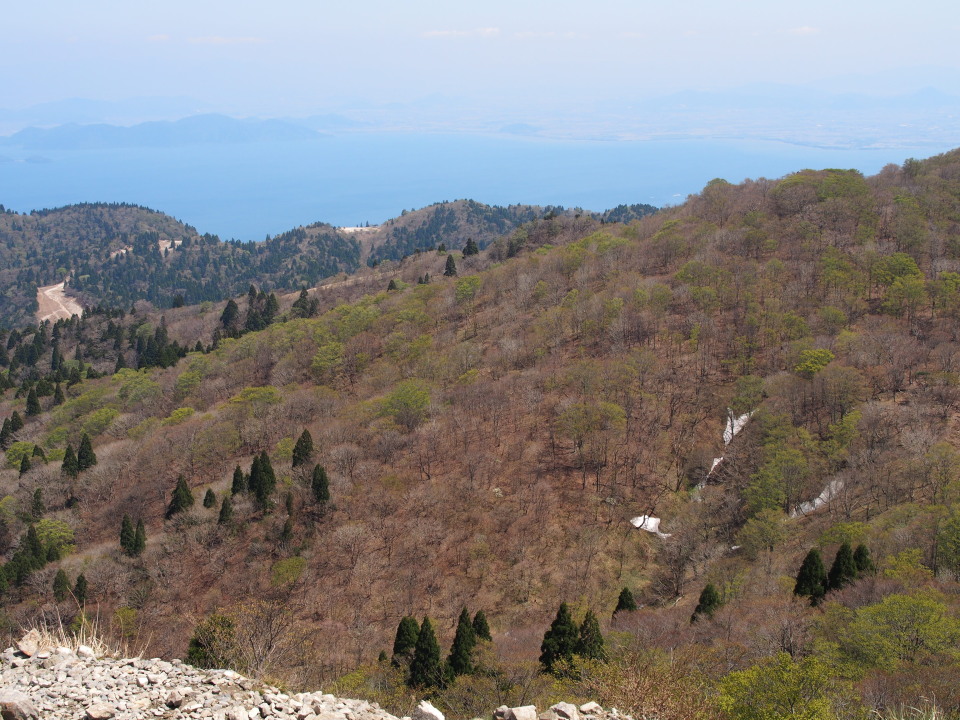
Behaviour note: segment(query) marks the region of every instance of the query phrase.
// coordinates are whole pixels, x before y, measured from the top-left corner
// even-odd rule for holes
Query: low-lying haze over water
[[[380,222],[410,209],[445,200],[468,198],[491,204],[551,204],[602,210],[624,203],[677,204],[718,176],[735,183],[747,178],[775,178],[803,168],[855,168],[872,175],[888,163],[902,163],[907,157],[924,157],[950,150],[948,145],[854,149],[820,148],[774,141],[702,139],[603,142],[483,135],[374,132],[336,135],[305,141],[61,151],[0,148],[0,203],[20,212],[80,202],[129,202],[157,209],[224,239],[258,240],[300,225],[320,221],[343,226]]]

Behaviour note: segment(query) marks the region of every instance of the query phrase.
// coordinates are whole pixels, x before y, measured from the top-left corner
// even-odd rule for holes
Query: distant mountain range
[[[6,138],[0,138],[0,145],[17,146],[32,150],[100,149],[131,147],[169,147],[193,144],[235,143],[269,141],[297,141],[317,139],[323,136],[317,130],[279,120],[237,119],[215,114],[203,114],[172,121],[150,121],[127,127],[100,123],[85,125],[72,123],[51,128],[26,128]]]

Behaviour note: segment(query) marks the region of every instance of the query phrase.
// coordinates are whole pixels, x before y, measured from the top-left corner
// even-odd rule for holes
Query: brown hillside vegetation
[[[44,447],[50,463],[0,471],[7,558],[26,529],[34,490],[42,487],[46,519],[70,527],[76,549],[8,587],[3,599],[10,630],[77,609],[52,597],[56,571],[88,580],[87,610],[154,655],[183,656],[196,624],[216,612],[231,616],[255,652],[243,668],[300,686],[333,682],[341,692],[368,694],[401,713],[408,700],[388,663],[375,664],[404,616],[431,617],[445,653],[463,607],[485,610],[494,635],[479,661],[488,673],[460,677],[437,696],[448,712],[468,718],[508,701],[580,693],[622,710],[662,717],[791,717],[801,701],[811,718],[852,717],[926,701],[957,715],[960,627],[960,424],[960,151],[864,177],[852,170],[801,171],[778,181],[713,182],[683,205],[622,226],[571,215],[534,220],[472,257],[453,256],[458,275],[444,278],[447,254],[423,252],[393,266],[374,292],[363,281],[313,293],[321,307],[314,317],[293,318],[286,300],[278,321],[159,370],[130,370],[73,385],[64,404],[42,410],[11,440]],[[554,685],[530,669],[560,601],[569,602],[578,623],[592,609],[606,634],[610,662],[588,661]],[[870,550],[874,569],[858,564],[816,605],[793,593],[799,567],[813,547],[827,564],[859,544]],[[263,451],[271,458],[278,485],[265,504],[246,492],[232,495],[233,518],[217,522],[238,463],[245,472]],[[223,306],[206,305],[167,312],[169,334],[185,344],[212,345]],[[99,464],[71,479],[55,459],[86,430],[93,438]],[[136,558],[122,553],[117,540],[123,515],[146,523],[146,551]],[[197,500],[191,509],[165,517],[180,474]],[[330,476],[330,504],[319,503],[309,485],[315,463]],[[728,447],[722,441],[728,410],[753,416]],[[310,462],[293,467],[294,444],[306,428],[314,440]],[[636,529],[629,520],[642,514],[662,518],[662,536]],[[641,609],[611,615],[624,586],[633,590]],[[0,418],[26,408],[11,388],[1,397]],[[827,504],[806,514],[795,509],[832,487]],[[703,608],[708,583],[721,605]],[[217,502],[201,506],[207,488]],[[106,355],[96,369],[113,370]]]

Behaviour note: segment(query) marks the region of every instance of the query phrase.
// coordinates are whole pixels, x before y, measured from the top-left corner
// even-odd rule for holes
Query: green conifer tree
[[[301,435],[298,439],[293,450],[292,463],[292,467],[297,467],[308,464],[312,457],[314,448],[312,437],[308,430],[304,429]]]
[[[448,255],[446,261],[445,267],[443,275],[447,277],[453,277],[457,275],[457,268],[454,259],[452,255]]]
[[[20,431],[24,426],[24,422],[22,418],[16,410],[11,414],[10,421],[10,428],[11,434]]]
[[[20,476],[21,476],[28,472],[32,467],[29,454],[24,454],[21,460],[19,468],[19,472]]]
[[[702,614],[711,619],[718,608],[722,605],[722,600],[720,595],[716,588],[712,583],[708,583],[704,588],[699,597],[698,603],[691,617],[691,623],[696,622]]]
[[[70,587],[68,578],[64,570],[61,567],[56,574],[53,583],[53,590],[54,600],[57,602],[63,602],[69,597],[70,591]]]
[[[40,445],[34,445],[31,455],[32,458],[38,458],[41,462],[45,463],[47,462],[45,453]]]
[[[28,527],[23,546],[29,558],[34,569],[40,569],[47,561],[47,553],[40,540],[35,527],[32,523]]]
[[[36,521],[42,518],[46,511],[45,505],[43,499],[42,489],[38,487],[34,491],[31,504],[31,516],[34,521]]]
[[[212,489],[208,488],[204,496],[202,503],[204,508],[210,509],[215,505],[216,501],[216,496]]]
[[[633,595],[629,588],[625,587],[621,590],[613,615],[615,615],[619,612],[624,611],[632,612],[637,610],[637,606]]]
[[[418,636],[410,666],[410,672],[409,685],[414,688],[429,689],[441,687],[444,678],[441,664],[440,649],[431,623],[428,617],[424,617]]]
[[[837,554],[829,572],[827,584],[828,590],[838,590],[856,579],[857,575],[857,567],[855,563],[852,549],[849,542],[844,542],[838,550]]]
[[[589,609],[580,627],[576,654],[584,658],[596,660],[606,660],[606,652],[604,639],[596,615]]]
[[[875,567],[869,549],[863,544],[859,544],[854,551],[853,557],[858,576],[870,575],[875,573]]]
[[[87,599],[88,588],[88,584],[84,574],[80,573],[77,577],[73,591],[74,597],[79,607],[84,607]]]
[[[480,252],[479,248],[477,244],[472,238],[468,238],[462,253],[464,257],[466,257],[478,254]]]
[[[246,492],[247,486],[246,477],[238,464],[234,470],[231,487],[231,494],[236,495],[236,494]]]
[[[579,631],[571,616],[568,606],[564,601],[560,606],[553,622],[545,634],[541,646],[539,661],[546,672],[553,673],[558,664],[565,661],[569,662],[576,651],[579,639]]]
[[[825,595],[827,588],[827,574],[819,551],[815,548],[810,550],[804,559],[797,575],[794,590],[795,595],[809,597],[812,605],[817,605]]]
[[[321,465],[317,464],[314,468],[312,475],[311,488],[315,501],[323,510],[330,501],[329,482],[326,471]]]
[[[64,458],[62,463],[61,472],[64,475],[72,478],[76,478],[80,472],[77,457],[72,447],[69,443],[66,448]]]
[[[58,406],[65,402],[65,397],[61,386],[59,382],[56,382],[55,389],[53,399],[53,405]]]
[[[393,646],[391,662],[395,667],[406,667],[412,659],[414,649],[416,645],[420,630],[420,626],[415,618],[411,616],[406,616],[401,619],[398,625]]]
[[[254,479],[254,468],[251,469],[250,490],[258,507],[265,510],[271,506],[271,498],[275,490],[276,484],[276,479],[269,456],[264,450],[258,458],[259,462],[255,461],[254,466],[257,470],[258,476],[256,482]]]
[[[189,508],[194,504],[194,499],[189,487],[183,475],[179,475],[177,481],[176,485],[173,491],[171,500],[166,512],[167,520],[176,514]]]
[[[135,530],[132,551],[132,556],[136,557],[140,555],[144,552],[146,544],[146,538],[145,527],[142,519],[139,519]]]
[[[119,534],[119,540],[120,546],[124,553],[133,556],[133,551],[135,539],[135,528],[128,514],[124,514]]]
[[[472,654],[477,642],[476,636],[469,613],[464,607],[459,617],[455,635],[447,661],[447,667],[453,677],[473,673]]]
[[[37,393],[35,388],[31,387],[27,397],[25,414],[30,417],[39,415],[42,411]]]
[[[91,441],[88,435],[85,432],[82,436],[77,453],[77,459],[78,467],[81,472],[90,468],[97,464],[97,459],[93,449]]]
[[[478,610],[473,619],[473,626],[475,635],[478,640],[492,641],[492,636],[487,619],[483,610]]]
[[[233,516],[233,510],[231,498],[230,496],[225,496],[222,502],[218,518],[218,525],[224,525],[229,524]]]

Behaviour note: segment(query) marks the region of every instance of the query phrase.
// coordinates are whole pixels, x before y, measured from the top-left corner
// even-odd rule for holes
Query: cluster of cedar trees
[[[219,511],[218,524],[223,525],[229,523],[233,516],[232,496],[249,493],[258,509],[265,511],[271,509],[277,481],[270,456],[265,450],[254,457],[249,472],[245,472],[238,464],[233,473],[230,493],[224,497]],[[169,519],[194,505],[195,500],[184,476],[179,475],[164,517]],[[326,511],[330,502],[329,478],[323,465],[315,464],[311,476],[311,489],[315,502],[322,513]],[[295,445],[292,457],[292,468],[307,466],[313,457],[314,449],[312,437],[308,430],[304,430]],[[202,501],[205,508],[212,508],[216,503],[216,494],[209,488]]]
[[[819,604],[827,592],[840,589],[860,577],[873,573],[875,570],[869,549],[861,543],[854,551],[849,542],[844,542],[838,550],[829,573],[825,569],[821,553],[815,548],[810,550],[803,560],[796,579],[794,594],[798,596],[809,597],[811,605]]]
[[[441,660],[441,652],[430,620],[425,616],[421,625],[412,615],[402,618],[397,628],[391,660],[393,666],[405,670],[407,686],[423,690],[439,689],[453,681],[457,676],[475,673],[472,654],[479,641],[492,641],[490,630],[483,610],[478,611],[472,620],[468,611],[465,607],[459,617],[454,639],[448,656],[445,662]],[[386,661],[386,654],[381,652],[380,661]]]

